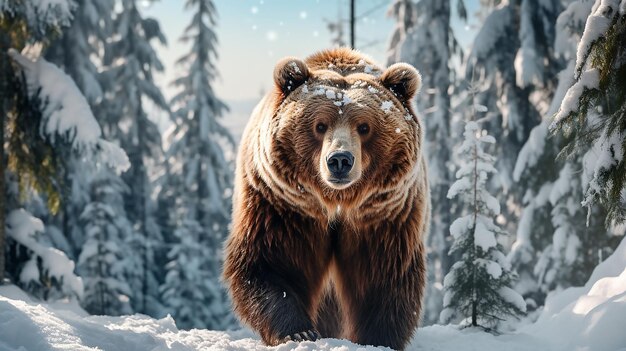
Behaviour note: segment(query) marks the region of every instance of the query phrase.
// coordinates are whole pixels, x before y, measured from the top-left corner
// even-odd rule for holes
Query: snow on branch
[[[592,48],[600,39],[606,36],[607,31],[617,14],[619,13],[618,8],[620,4],[620,0],[597,0],[592,9],[592,13],[588,17],[582,37],[577,50],[577,63],[576,72],[580,75],[586,63]]]
[[[6,219],[7,235],[11,238],[34,253],[23,269],[20,275],[20,281],[26,285],[32,281],[39,282],[41,276],[45,276],[49,278],[54,279],[60,284],[61,289],[65,294],[74,295],[80,298],[83,294],[83,284],[81,278],[76,276],[74,273],[75,264],[61,251],[51,247],[47,247],[38,242],[35,238],[36,234],[44,231],[44,226],[43,222],[24,209],[17,209],[10,212]],[[41,267],[44,271],[40,273],[38,262],[39,258],[41,261]]]
[[[589,67],[588,63],[588,59],[593,51],[593,47],[602,39],[605,38],[611,25],[624,13],[625,9],[624,1],[618,0],[596,0],[586,22],[583,34],[577,48],[576,58],[575,79],[576,82],[569,88],[562,102],[559,110],[550,126],[551,131],[557,130],[558,125],[572,115],[579,111],[582,97],[591,91],[599,89],[601,73],[599,69]]]
[[[559,15],[557,19],[554,46],[555,53],[559,56],[564,57],[568,59],[576,54],[576,48],[579,42],[587,19],[592,9],[593,1],[589,0],[578,0],[570,3]]]
[[[503,3],[493,10],[485,20],[483,25],[476,36],[470,57],[470,61],[479,61],[490,55],[497,45],[497,42],[507,33],[506,28],[513,20],[513,13],[508,3]]]
[[[45,121],[41,126],[40,134],[47,136],[53,144],[57,136],[66,136],[72,143],[74,148],[81,149],[89,146],[101,136],[101,129],[94,117],[86,100],[71,78],[54,65],[41,58],[35,61],[30,60],[13,49],[9,49],[9,54],[21,67],[25,76],[29,95],[33,96],[39,94],[43,102],[43,113]]]
[[[595,140],[591,148],[583,157],[583,172],[582,185],[585,192],[585,197],[581,205],[589,207],[606,191],[605,187],[606,181],[604,174],[608,170],[616,166],[623,161],[624,149],[623,151],[624,135],[618,132],[611,133],[607,132],[606,137]],[[622,190],[622,197],[625,198],[626,190]]]
[[[93,156],[97,160],[120,171],[128,169],[130,165],[125,152],[118,146],[102,139],[102,131],[90,108],[89,104],[72,79],[59,68],[40,57],[33,61],[11,48],[8,55],[20,66],[26,80],[28,94],[33,97],[38,95],[42,103],[42,122],[40,128],[41,137],[48,139],[53,144],[59,139],[69,142],[73,149],[88,156]]]
[[[626,182],[623,174],[624,144],[624,119],[626,108],[624,101],[624,83],[619,72],[623,72],[626,62],[624,58],[623,38],[626,33],[623,23],[626,18],[626,0],[595,0],[577,48],[574,78],[574,83],[568,90],[550,126],[550,132],[562,131],[567,135],[575,135],[561,153],[570,156],[577,154],[584,154],[582,187],[585,194],[582,204],[590,209],[595,202],[603,203],[607,210],[607,223],[626,220],[624,205],[626,201]]]
[[[625,13],[626,2],[619,0],[596,0],[587,19],[583,33],[577,48],[576,57],[575,78],[575,82],[568,90],[561,104],[559,111],[555,116],[549,130],[553,131],[564,121],[574,114],[578,113],[581,101],[589,92],[599,89],[601,72],[598,68],[589,65],[589,58],[592,53],[594,48],[602,39],[606,37],[610,27]]]
[[[598,69],[591,69],[582,73],[579,79],[567,92],[561,104],[561,107],[559,111],[555,116],[550,126],[550,130],[555,130],[560,122],[564,120],[573,113],[577,112],[579,108],[581,97],[586,91],[598,89],[600,77]]]

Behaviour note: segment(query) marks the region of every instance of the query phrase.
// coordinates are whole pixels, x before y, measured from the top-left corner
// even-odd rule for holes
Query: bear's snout
[[[347,151],[334,151],[329,154],[327,158],[327,165],[332,177],[331,182],[336,183],[344,183],[348,182],[347,177],[348,173],[352,170],[354,163],[354,156],[351,152]]]

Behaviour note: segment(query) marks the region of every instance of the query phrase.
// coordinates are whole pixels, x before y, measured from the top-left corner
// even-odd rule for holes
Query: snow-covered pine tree
[[[41,177],[31,177],[39,188],[48,190],[48,196],[53,204],[58,198],[58,192],[51,186],[50,179],[51,167],[34,167],[39,165],[36,161],[31,163],[24,159],[19,160],[24,162],[16,163],[16,158],[8,159],[9,153],[5,148],[11,137],[4,132],[14,124],[17,117],[21,114],[32,116],[37,114],[37,109],[30,109],[23,111],[18,110],[18,104],[29,99],[25,86],[25,82],[16,76],[16,72],[9,56],[9,48],[23,48],[27,43],[40,42],[46,39],[52,31],[60,31],[61,27],[69,25],[74,2],[60,1],[55,3],[27,1],[1,1],[0,6],[0,284],[2,284],[6,267],[4,258],[5,236],[5,216],[9,209],[6,202],[8,172],[15,172],[15,168],[10,169],[6,166],[22,164],[24,170],[28,170],[30,174],[36,174]],[[42,148],[32,155],[34,159],[39,156],[43,157],[50,149]],[[6,135],[9,139],[5,140]]]
[[[545,247],[535,265],[534,272],[542,293],[546,294],[551,291],[572,286],[583,286],[595,268],[604,257],[608,257],[612,251],[619,243],[621,238],[606,230],[604,226],[605,210],[599,206],[587,209],[593,212],[594,221],[586,222],[586,209],[580,205],[583,199],[580,173],[575,170],[581,166],[581,157],[564,163],[558,177],[553,184],[548,199],[552,207],[550,214],[552,224],[554,228],[549,245]]]
[[[128,256],[133,256],[133,252],[127,248],[124,240],[131,236],[132,228],[123,211],[123,199],[121,194],[128,191],[125,184],[117,176],[111,176],[109,168],[101,168],[99,172],[92,173],[93,178],[91,182],[90,201],[80,216],[84,231],[85,241],[78,260],[78,270],[85,283],[85,292],[81,304],[90,313],[100,315],[117,315],[128,314],[132,312],[130,304],[131,288],[127,280],[128,271],[134,269],[127,264]]]
[[[456,141],[451,131],[452,117],[450,111],[451,104],[450,87],[456,85],[454,71],[451,66],[455,57],[459,58],[463,55],[450,27],[451,9],[451,0],[423,0],[416,3],[409,1],[398,0],[391,4],[390,12],[397,20],[396,29],[390,41],[388,52],[389,59],[411,63],[421,71],[429,73],[422,76],[422,92],[417,97],[417,107],[423,117],[426,153],[429,157],[429,174],[432,204],[432,218],[427,245],[428,249],[428,280],[423,320],[425,324],[431,324],[437,321],[442,305],[441,287],[444,276],[453,264],[447,255],[451,242],[448,233],[448,229],[454,217],[455,205],[446,196],[449,187],[452,183],[451,162],[452,148]],[[464,1],[456,1],[460,18],[465,18]]]
[[[554,54],[554,43],[559,32],[555,30],[556,19],[562,8],[561,1],[514,0],[505,2],[493,1],[482,1],[482,10],[486,16],[473,44],[466,66],[466,76],[479,77],[479,82],[483,88],[476,98],[479,104],[488,108],[486,128],[500,139],[494,152],[499,155],[517,155],[525,142],[528,146],[542,137],[540,133],[530,134],[531,129],[542,121],[540,116],[546,115],[558,80],[557,72],[562,69],[562,60]],[[515,167],[515,157],[499,157],[496,166],[499,175],[491,180],[490,188],[505,193],[501,198],[502,215],[500,219],[505,224],[508,231],[517,232],[517,243],[509,257],[513,266],[521,276],[515,288],[541,305],[543,300],[534,271],[538,253],[549,244],[552,227],[550,216],[550,209],[539,211],[548,201],[548,188],[543,187],[543,179],[554,179],[559,170],[543,166],[530,176],[519,177],[519,169]],[[547,147],[544,154],[540,161],[553,163]],[[520,207],[528,207],[529,211],[520,212]]]
[[[165,281],[161,288],[163,301],[166,305],[166,310],[175,318],[177,326],[182,329],[201,328],[207,328],[224,329],[233,323],[233,318],[229,314],[229,307],[224,300],[222,287],[216,283],[215,273],[207,269],[206,257],[215,256],[217,252],[212,248],[202,244],[204,231],[198,222],[192,219],[182,219],[177,225],[174,234],[177,240],[173,245],[168,254],[169,259]],[[181,214],[181,219],[186,216]]]
[[[51,42],[45,54],[46,59],[63,69],[69,76],[73,78],[77,86],[83,93],[90,105],[96,105],[103,97],[103,88],[100,82],[98,67],[101,63],[104,46],[112,31],[112,17],[103,15],[112,13],[116,0],[74,0],[76,7],[72,14],[72,19],[68,28],[62,32],[60,36]]]
[[[565,136],[571,139],[562,151],[564,155],[583,155],[583,183],[584,195],[583,204],[589,208],[588,217],[592,216],[591,205],[599,203],[607,209],[607,226],[626,222],[626,137],[626,58],[626,8],[623,0],[596,0],[587,21],[577,50],[574,83],[567,92],[551,126],[552,131],[564,132]]]
[[[76,5],[70,26],[51,42],[45,53],[46,59],[60,67],[73,79],[95,113],[96,118],[100,121],[97,108],[102,99],[104,94],[102,86],[99,81],[99,75],[98,66],[101,66],[103,48],[110,34],[112,21],[110,16],[101,16],[113,12],[114,0],[75,0]],[[65,234],[71,247],[68,253],[73,257],[78,257],[85,240],[79,218],[82,211],[89,201],[90,186],[89,182],[92,177],[88,172],[96,169],[84,167],[84,163],[68,150],[59,150],[67,161],[67,165],[62,174],[63,182],[67,185],[63,196],[64,200],[58,213],[49,220]],[[111,172],[111,176],[117,176],[115,172]],[[46,228],[51,228],[50,223]]]
[[[521,212],[516,234],[516,239],[509,254],[509,259],[519,275],[515,289],[523,295],[531,309],[543,305],[548,288],[538,277],[540,275],[549,279],[553,274],[547,274],[544,269],[535,269],[540,257],[548,258],[546,248],[551,245],[555,228],[552,222],[552,208],[550,193],[563,165],[556,158],[561,140],[547,137],[549,120],[556,111],[564,95],[567,83],[573,73],[573,66],[571,62],[571,52],[579,38],[591,5],[591,0],[583,0],[571,3],[558,17],[556,27],[556,36],[554,44],[554,56],[571,63],[564,66],[558,76],[558,84],[549,108],[543,115],[542,123],[532,129],[527,140],[518,155],[513,173],[513,179],[519,186],[524,188],[521,199]],[[541,265],[546,268],[550,266],[544,258]]]
[[[227,234],[230,217],[230,199],[233,183],[231,162],[227,161],[234,154],[234,141],[229,131],[220,124],[219,119],[227,108],[215,95],[211,85],[217,74],[214,64],[217,40],[214,30],[216,23],[216,10],[211,0],[187,0],[186,7],[193,10],[193,17],[181,40],[191,44],[191,51],[179,59],[178,63],[186,72],[172,83],[180,90],[173,100],[175,123],[170,134],[167,159],[174,160],[170,168],[168,188],[173,187],[177,206],[183,210],[171,212],[176,216],[171,220],[176,223],[174,247],[167,256],[173,261],[168,264],[168,278],[163,288],[164,303],[169,307],[176,320],[186,327],[206,327],[212,329],[224,329],[231,320],[227,295],[220,282],[222,259],[222,244]],[[188,260],[193,261],[199,271],[194,273],[181,272],[187,267],[183,263]],[[180,284],[200,284],[198,291],[191,293],[179,288]],[[207,307],[188,309],[187,304],[203,302]],[[198,240],[193,243],[187,242],[184,231]],[[199,273],[204,281],[184,282],[188,279],[196,280]],[[204,248],[202,249],[188,247],[194,245]]]
[[[133,294],[130,298],[134,311],[150,314],[148,301],[158,301],[158,291],[151,282],[157,281],[157,277],[162,276],[162,269],[154,261],[154,251],[158,249],[162,242],[161,234],[154,216],[155,207],[153,183],[156,164],[162,161],[163,156],[160,133],[155,123],[150,119],[147,111],[151,108],[168,112],[169,108],[160,90],[155,84],[153,78],[154,71],[161,71],[163,67],[151,43],[155,39],[162,43],[166,42],[157,20],[143,17],[138,8],[138,0],[120,0],[113,16],[113,28],[112,39],[107,41],[103,62],[106,68],[102,75],[102,87],[107,93],[98,111],[99,116],[107,137],[119,142],[128,154],[131,164],[130,170],[123,175],[123,179],[130,189],[125,195],[124,203],[127,215],[133,226],[133,236],[123,239],[137,253],[132,259],[141,261],[132,263],[140,271],[134,271],[128,279]]]
[[[99,15],[113,12],[115,2],[111,0],[98,1],[90,0],[79,0],[77,5],[70,28],[51,44],[45,55],[61,67],[76,81],[79,88],[85,95],[108,134],[114,136],[119,134],[117,125],[108,123],[107,106],[102,101],[109,85],[100,83],[102,79],[97,67],[102,65],[102,56],[106,43],[112,32],[112,17]],[[79,220],[85,206],[93,207],[95,212],[101,215],[102,208],[106,208],[115,214],[116,223],[123,226],[129,223],[121,196],[129,192],[118,173],[111,169],[85,167],[71,154],[67,157],[69,166],[64,174],[69,190],[60,212],[55,219],[58,224],[69,237],[76,258],[93,243],[93,238],[85,238],[85,220]],[[106,281],[121,282],[121,286],[129,286],[128,281],[132,282],[134,287],[146,287],[144,291],[134,291],[133,302],[142,307],[141,312],[154,316],[161,316],[162,311],[155,274],[144,274],[144,257],[133,253],[137,251],[142,252],[143,248],[152,242],[145,242],[143,234],[129,228],[122,230],[120,235],[110,237],[115,246],[119,247],[119,256],[125,259],[124,268],[125,276],[105,276],[112,273],[112,269],[104,269],[100,271],[85,269],[81,272],[88,282],[86,306],[92,311],[117,314],[129,312],[128,303],[118,301],[110,306],[101,306],[97,297],[107,293],[111,294],[110,300],[117,296],[127,299],[130,291],[120,292],[118,287],[106,287]],[[150,248],[146,252],[148,262],[154,262],[154,251]],[[91,197],[98,192],[106,185],[107,196]],[[89,260],[102,260],[98,256]],[[158,270],[160,265],[155,265],[154,270]],[[92,227],[98,223],[87,223]],[[158,234],[158,228],[151,229]],[[98,285],[91,284],[95,281],[99,281]]]
[[[549,108],[545,113],[541,124],[533,128],[527,141],[519,153],[513,175],[515,181],[527,189],[522,201],[523,205],[516,238],[509,257],[520,277],[515,289],[527,299],[530,308],[543,305],[546,294],[552,290],[585,284],[596,264],[609,255],[620,241],[614,230],[604,229],[605,209],[596,205],[589,209],[593,214],[586,223],[586,210],[580,206],[583,196],[581,191],[585,176],[579,169],[584,169],[582,152],[567,158],[557,158],[558,151],[572,138],[560,135],[550,136],[549,127],[553,116],[560,107],[574,76],[576,49],[594,0],[579,0],[570,3],[557,19],[557,34],[554,46],[554,55],[568,63],[558,76],[558,85]]]
[[[71,153],[73,160],[83,159],[83,167],[97,164],[122,170],[128,168],[128,160],[125,153],[115,145],[101,139],[101,130],[90,110],[86,100],[71,79],[57,67],[42,58],[32,61],[11,49],[8,54],[19,66],[24,79],[22,92],[15,107],[18,118],[10,118],[9,139],[9,161],[10,169],[17,174],[21,185],[20,193],[26,198],[33,197],[46,197],[48,205],[43,212],[54,214],[61,201],[69,201],[62,198],[58,186],[58,169],[65,166],[63,156],[67,153],[59,153],[58,150],[65,150]],[[29,235],[34,238],[40,238],[44,241],[22,240],[14,236],[15,242],[31,252],[26,258],[31,257],[30,262],[34,262],[32,257],[41,257],[43,263],[48,259],[39,246],[54,243],[54,237],[43,238],[39,235]],[[41,282],[49,281],[47,275],[55,273],[54,266],[46,269],[39,268]],[[17,270],[29,268],[28,261],[23,267],[17,261],[14,266]],[[48,291],[37,295],[46,298],[50,297]],[[48,184],[51,188],[42,188],[41,184]],[[56,288],[51,283],[48,288]],[[82,295],[82,284],[80,290]]]
[[[553,47],[556,34],[555,28],[557,16],[562,10],[562,0],[514,0],[483,2],[483,9],[489,11],[481,27],[474,40],[466,66],[466,77],[479,77],[481,85],[487,86],[476,96],[477,102],[488,109],[486,127],[499,141],[494,152],[499,155],[517,155],[529,136],[531,129],[541,122],[541,117],[546,111],[556,86],[557,74],[562,67],[559,59],[554,56]],[[511,181],[516,159],[512,157],[499,157],[496,164],[498,175],[492,178],[490,188],[501,189],[506,196],[501,196],[502,214],[507,230],[515,231],[517,222],[519,205],[526,190],[527,185]]]
[[[526,305],[522,297],[510,287],[516,274],[511,269],[509,262],[503,253],[503,249],[497,238],[504,233],[494,222],[494,218],[500,213],[499,201],[488,192],[486,187],[488,175],[497,172],[494,166],[495,158],[485,151],[485,145],[494,144],[496,140],[480,128],[477,122],[473,120],[465,124],[464,141],[458,151],[462,158],[462,162],[456,174],[457,181],[449,188],[448,198],[456,198],[462,202],[466,210],[466,215],[455,220],[449,229],[454,239],[450,254],[460,254],[461,259],[454,264],[444,280],[444,309],[441,313],[440,320],[446,323],[458,317],[471,326],[479,326],[490,329],[496,328],[500,322],[511,316],[516,317],[525,312]]]
[[[20,201],[12,201],[12,208],[3,208],[0,217],[19,206],[35,203],[42,213],[56,213],[63,199],[61,170],[67,167],[66,160],[58,150],[67,150],[83,160],[124,168],[128,160],[122,149],[101,139],[101,129],[95,120],[85,99],[72,80],[55,66],[39,57],[42,42],[47,40],[49,33],[58,32],[69,23],[74,5],[73,1],[43,2],[3,2],[0,6],[0,56],[1,76],[2,134],[9,139],[3,145],[2,155],[8,154],[7,167],[9,178],[2,175],[2,179],[15,179],[19,184],[19,190],[12,190],[10,197],[2,182],[3,201],[19,192]],[[37,295],[45,298],[58,297],[70,291],[82,291],[82,282],[79,289],[72,278],[53,279],[63,270],[73,271],[73,264],[63,253],[50,247],[62,237],[57,231],[49,230],[39,235],[41,226],[37,225],[37,230],[27,232],[39,234],[19,235],[20,230],[12,230],[12,240],[8,241],[9,251],[20,255],[13,254],[9,272],[17,283],[26,269],[31,282],[37,278],[34,273],[39,273],[39,281],[47,291]],[[24,219],[12,224],[13,228],[22,227],[23,222],[38,222],[29,215],[17,217]],[[9,47],[23,48],[28,58]],[[53,294],[52,289],[58,289],[62,294]],[[41,200],[47,202],[47,206],[39,206]],[[4,245],[0,252],[4,253]]]

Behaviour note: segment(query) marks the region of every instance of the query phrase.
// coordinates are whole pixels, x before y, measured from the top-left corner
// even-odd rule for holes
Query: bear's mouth
[[[351,183],[351,180],[347,178],[331,178],[327,180],[331,183],[339,185],[343,185]]]
[[[342,178],[330,177],[326,179],[326,181],[327,185],[331,188],[337,190],[342,190],[347,188],[354,183],[354,180],[349,178]]]

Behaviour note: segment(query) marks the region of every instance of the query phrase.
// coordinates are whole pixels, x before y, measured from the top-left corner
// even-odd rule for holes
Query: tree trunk
[[[10,40],[5,32],[0,31],[0,285],[4,283],[5,263],[5,211],[6,205],[5,176],[5,156],[4,144],[5,122],[10,107],[11,91],[10,83],[12,72],[7,51],[10,45]]]
[[[476,146],[474,146],[473,153],[473,206],[473,226],[471,230],[472,235],[471,242],[471,255],[472,271],[471,275],[472,283],[472,324],[474,327],[478,326],[477,321],[477,301],[476,284],[477,286],[476,277],[476,246],[475,241],[477,217],[479,211],[477,197],[477,181],[479,176],[477,166],[478,156],[477,151],[478,151]],[[474,113],[471,120],[475,120],[475,114]]]
[[[136,152],[134,157],[135,163],[132,167],[137,167],[133,181],[138,182],[133,190],[139,192],[137,200],[137,218],[139,230],[138,235],[142,237],[139,243],[141,245],[142,259],[141,294],[141,313],[146,313],[146,301],[148,293],[148,276],[149,266],[148,257],[149,243],[151,239],[147,223],[148,219],[147,208],[146,202],[150,195],[147,188],[149,179],[144,161],[144,147],[146,143],[146,138],[144,133],[146,129],[145,122],[146,116],[144,115],[141,100],[141,96],[137,96],[139,102],[137,108],[137,139]]]
[[[475,299],[473,299],[472,304],[472,326],[476,327],[477,325],[478,327],[477,320],[477,304]]]

